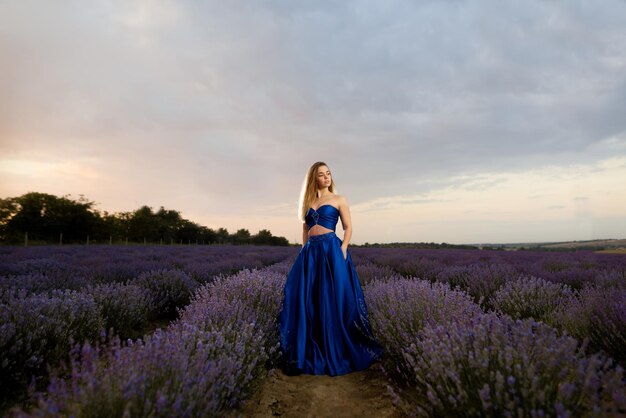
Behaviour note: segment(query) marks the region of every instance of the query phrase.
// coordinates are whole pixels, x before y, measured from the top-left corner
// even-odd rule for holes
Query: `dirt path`
[[[403,416],[392,404],[391,400],[386,391],[386,380],[379,364],[375,363],[368,369],[333,377],[326,375],[308,375],[304,374],[293,376],[286,375],[279,369],[272,369],[260,390],[237,410],[233,416],[250,417],[337,417],[387,417],[398,418]]]

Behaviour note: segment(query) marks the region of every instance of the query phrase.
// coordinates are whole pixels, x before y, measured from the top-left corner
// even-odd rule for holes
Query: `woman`
[[[278,320],[281,343],[283,371],[288,374],[326,374],[334,376],[365,369],[382,356],[383,348],[372,335],[369,323],[367,310],[360,284],[351,256],[347,249],[352,232],[349,208],[346,198],[335,193],[335,186],[327,165],[323,162],[317,162],[310,167],[304,182],[301,195],[300,218],[303,222],[303,245],[289,273],[284,288],[283,302]],[[334,233],[339,216],[341,218],[344,232],[343,241]]]

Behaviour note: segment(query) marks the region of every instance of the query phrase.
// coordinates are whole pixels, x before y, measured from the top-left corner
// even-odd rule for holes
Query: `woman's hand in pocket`
[[[347,248],[346,248],[342,246],[341,247],[344,259],[345,261],[347,258]]]

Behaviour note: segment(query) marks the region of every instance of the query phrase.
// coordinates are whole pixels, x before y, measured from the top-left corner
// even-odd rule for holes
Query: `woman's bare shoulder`
[[[348,202],[346,197],[342,195],[337,194],[334,198],[336,203],[339,208],[348,206]]]

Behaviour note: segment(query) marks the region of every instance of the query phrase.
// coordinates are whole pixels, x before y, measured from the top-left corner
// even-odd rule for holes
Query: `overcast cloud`
[[[308,167],[318,159],[328,162],[340,192],[349,199],[355,227],[353,241],[505,242],[626,237],[626,215],[618,210],[626,190],[626,104],[626,1],[553,1],[324,1],[310,2],[272,1],[106,1],[0,1],[0,196],[7,197],[34,191],[87,196],[109,211],[133,210],[142,204],[181,210],[183,216],[212,227],[249,228],[253,234],[264,227],[293,241],[300,240],[296,210],[300,185]],[[528,208],[529,219],[509,210],[512,203],[506,191],[516,191],[519,198],[531,201],[536,185],[517,182],[532,175],[554,188],[546,191],[547,201]],[[554,198],[565,187],[577,188],[587,180],[585,192]],[[435,207],[444,213],[447,206],[460,210],[442,219],[427,216]],[[479,195],[488,200],[490,211],[470,204]],[[480,225],[461,235],[458,225],[470,226],[480,212]],[[583,221],[573,209],[582,202],[588,202]],[[388,208],[402,206],[408,211],[389,213]]]

